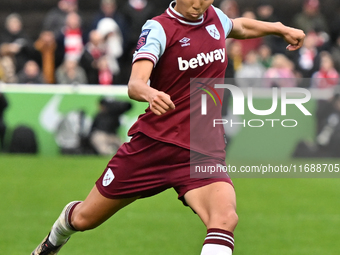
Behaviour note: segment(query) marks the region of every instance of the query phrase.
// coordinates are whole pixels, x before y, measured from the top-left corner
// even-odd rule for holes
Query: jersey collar
[[[168,9],[166,10],[167,14],[173,18],[175,18],[180,22],[184,24],[191,25],[199,25],[203,23],[204,19],[204,15],[200,15],[202,16],[197,20],[195,21],[191,21],[187,19],[181,14],[174,9],[175,3],[176,5],[175,1],[172,1],[170,4]]]

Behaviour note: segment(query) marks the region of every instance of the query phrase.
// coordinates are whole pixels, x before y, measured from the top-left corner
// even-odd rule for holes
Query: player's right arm
[[[155,115],[161,115],[175,108],[174,104],[171,100],[169,95],[161,91],[155,89],[149,86],[148,83],[152,71],[159,59],[164,53],[166,45],[166,36],[163,27],[156,20],[148,20],[142,29],[140,37],[138,41],[136,51],[134,55],[132,69],[128,86],[128,93],[130,98],[135,100],[149,103],[150,109]]]
[[[171,99],[169,95],[161,91],[159,91],[151,87],[147,84],[154,66],[153,62],[149,60],[138,60],[132,65],[132,69],[129,82],[128,83],[128,94],[131,99],[138,101],[145,102],[149,102],[150,109],[153,113],[157,115],[161,115],[175,108],[175,106]]]

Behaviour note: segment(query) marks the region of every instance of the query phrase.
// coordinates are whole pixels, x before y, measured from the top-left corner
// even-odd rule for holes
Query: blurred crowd
[[[153,6],[146,0],[129,0],[118,9],[115,0],[101,0],[97,10],[93,11],[92,19],[86,26],[79,9],[77,0],[59,0],[56,6],[46,13],[38,38],[31,38],[29,34],[25,33],[25,26],[19,13],[12,13],[8,15],[0,35],[0,81],[4,83],[43,84],[97,84],[101,85],[126,84],[128,80],[133,52],[140,33],[140,29],[146,20],[154,16]]]
[[[274,36],[269,36],[264,38],[245,40],[237,40],[227,41],[227,45],[229,60],[229,77],[235,77],[236,84],[241,87],[249,86],[258,87],[292,87],[296,86],[308,88],[329,88],[338,84],[340,65],[340,20],[335,20],[332,26],[328,24],[326,19],[320,9],[320,2],[317,0],[304,0],[301,12],[294,14],[292,21],[290,25],[296,28],[302,29],[306,35],[304,45],[300,50],[292,52],[285,51],[287,45],[282,38]],[[221,8],[230,18],[245,17],[265,21],[276,22],[281,19],[276,17],[275,10],[271,4],[271,1],[262,1],[255,10],[245,10],[241,13],[236,0],[224,0],[221,4]],[[260,79],[253,78],[265,78],[264,81]]]
[[[152,3],[146,0],[128,0],[117,8],[116,0],[101,0],[97,10],[93,10],[92,20],[85,26],[78,8],[78,0],[59,0],[56,7],[46,13],[42,26],[42,30],[37,38],[31,38],[26,32],[20,13],[11,13],[7,18],[0,39],[0,81],[4,83],[41,84],[97,84],[101,85],[124,84],[128,82],[132,57],[142,26],[146,20],[158,14]],[[329,25],[321,10],[319,0],[305,0],[301,7],[301,12],[295,14],[291,25],[304,31],[306,35],[304,46],[296,52],[289,52],[285,50],[286,44],[281,37],[271,36],[265,38],[245,40],[227,40],[227,50],[229,58],[227,77],[234,77],[237,85],[241,87],[247,86],[266,87],[298,86],[309,88],[329,88],[338,84],[340,65],[340,17]],[[275,22],[281,20],[276,15],[272,2],[264,0],[254,9],[241,9],[236,0],[224,0],[217,3],[220,7],[230,18],[245,17],[266,21]],[[256,82],[255,78],[265,78],[266,82]],[[284,80],[280,78],[289,78]]]

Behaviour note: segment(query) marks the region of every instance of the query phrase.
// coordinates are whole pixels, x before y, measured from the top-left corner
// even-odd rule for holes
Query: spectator
[[[98,60],[103,56],[104,56],[106,48],[105,45],[102,35],[97,31],[99,30],[92,30],[89,34],[89,42],[85,45],[83,54],[80,61],[80,64],[84,69],[87,75],[87,77],[89,84],[97,84],[99,83]],[[112,76],[111,79],[112,81]]]
[[[273,58],[272,65],[264,74],[264,82],[266,87],[293,87],[297,86],[297,81],[294,72],[294,66],[293,62],[288,59],[285,55],[281,54],[276,54]]]
[[[86,84],[88,83],[84,69],[79,66],[76,60],[66,59],[63,64],[63,65],[57,68],[56,73],[56,80],[57,84]]]
[[[144,25],[145,21],[152,18],[154,14],[154,8],[152,4],[147,0],[127,0],[122,7],[121,12],[128,28],[129,34],[127,39],[126,44],[127,49],[131,51],[131,55],[134,51],[140,34],[141,28]]]
[[[245,59],[246,55],[251,51],[257,51],[259,48],[263,43],[263,38],[251,38],[253,39],[241,40],[237,40],[241,43],[242,47],[242,58]],[[245,11],[242,15],[242,17],[253,19],[256,19],[256,16],[254,12],[249,10],[250,11]]]
[[[262,0],[256,9],[257,19],[268,22],[276,22],[277,20],[277,19],[274,13],[274,8],[272,5],[270,0]]]
[[[275,14],[274,13],[274,7],[272,6],[272,2],[269,0],[262,0],[259,5],[256,9],[257,19],[262,21],[271,22],[275,22],[278,20]],[[286,42],[280,37],[272,35],[271,35],[264,38],[263,39],[264,43],[268,45],[270,47],[271,51],[273,54],[280,53],[285,54],[285,48]]]
[[[310,143],[311,142],[301,141],[299,142],[293,154],[294,157],[335,157],[340,158],[340,146],[339,148],[340,140],[340,101],[339,86],[336,87],[334,87],[334,96],[328,100],[319,100],[317,106],[317,114],[316,112],[317,124],[316,137],[314,142]]]
[[[95,15],[92,24],[91,30],[92,30],[96,29],[100,20],[104,18],[111,18],[116,22],[120,29],[121,30],[124,41],[126,41],[126,38],[129,30],[127,28],[123,17],[117,9],[116,0],[101,0],[100,3],[100,9]]]
[[[339,74],[334,67],[334,63],[332,57],[329,53],[324,51],[320,53],[320,69],[312,75],[312,87],[321,89],[326,88],[330,88],[335,86],[338,85],[339,79]]]
[[[42,59],[42,64],[43,74],[45,82],[50,83],[48,84],[53,84],[55,83],[55,79],[54,75],[55,71],[55,51],[57,47],[54,36],[53,32],[49,31],[43,31],[42,33],[41,31],[39,38],[36,40],[34,45],[37,50],[41,53]]]
[[[87,116],[86,112],[82,109],[72,110],[66,113],[59,121],[55,129],[55,140],[60,149],[61,154],[70,154],[74,155],[85,154],[93,154],[93,149],[89,147],[88,135],[89,135],[92,123],[92,117]]]
[[[312,32],[306,35],[304,42],[304,44],[297,52],[293,53],[293,59],[297,70],[303,78],[309,78],[311,77],[313,73],[317,71],[319,67],[319,55],[317,47],[317,36]],[[309,84],[304,84],[301,86],[305,87],[309,87],[311,85]]]
[[[340,32],[339,35],[336,40],[330,52],[331,52],[332,57],[333,56],[335,67],[339,72],[340,68]]]
[[[238,3],[234,0],[223,0],[220,4],[220,8],[229,18],[234,19],[239,17],[240,15]],[[233,40],[226,40],[226,48],[230,48],[229,47]],[[228,66],[230,68],[229,63]],[[232,69],[228,69],[230,70]]]
[[[117,83],[126,84],[129,79],[131,68],[132,57],[135,50],[136,46],[141,30],[141,28],[147,20],[153,18],[155,10],[153,5],[150,1],[146,0],[129,0],[125,2],[121,8],[120,11],[124,20],[124,24],[126,25],[126,31],[128,31],[124,42],[123,55],[121,58],[120,66],[122,67]]]
[[[234,69],[235,71],[239,70],[242,66],[243,59],[242,52],[242,45],[239,40],[231,40],[231,43],[229,43],[228,48],[228,59],[232,60]]]
[[[36,52],[33,46],[33,43],[29,37],[24,33],[23,28],[22,20],[20,15],[16,13],[11,13],[13,14],[8,15],[5,22],[5,29],[0,38],[0,51],[2,56],[6,56],[12,60],[15,67],[14,73],[18,73],[22,69],[24,65],[28,60],[37,56]]]
[[[220,8],[229,18],[234,19],[239,17],[240,15],[238,3],[234,0],[223,0],[220,4]]]
[[[259,56],[259,60],[261,64],[262,64],[265,69],[267,69],[272,66],[272,62],[273,60],[271,48],[268,45],[264,44],[262,45],[261,45],[258,51]]]
[[[123,53],[123,41],[120,30],[117,24],[113,19],[109,18],[103,18],[98,24],[97,30],[101,35],[104,39],[105,45],[105,51],[106,59],[110,72],[115,76],[119,74],[121,69],[119,65],[118,59]]]
[[[1,65],[4,73],[2,77],[5,80],[1,80],[5,83],[16,83],[18,80],[18,78],[16,74],[16,68],[13,59],[9,56],[3,56],[0,60],[1,61]]]
[[[240,87],[261,87],[263,86],[262,81],[260,78],[262,78],[265,71],[265,69],[262,65],[262,64],[258,62],[258,54],[254,51],[250,51],[246,56],[244,63],[243,63],[241,68],[236,71],[235,76],[236,84]]]
[[[107,57],[108,56],[102,56],[98,61],[98,76],[99,82],[97,82],[101,85],[109,85],[113,84],[113,75],[109,67],[109,63]]]
[[[0,56],[0,84],[3,83],[7,82],[6,81],[6,72],[4,66],[2,64],[2,59]]]
[[[319,0],[305,0],[302,13],[296,15],[294,19],[295,26],[302,29],[305,33],[309,33],[314,32],[317,37],[317,46],[320,51],[329,50],[331,46],[330,34],[326,19],[320,12],[319,7]]]
[[[84,44],[83,43],[83,35],[81,27],[81,19],[79,15],[75,12],[71,12],[66,15],[65,25],[61,33],[57,39],[58,48],[57,51],[58,57],[63,59],[79,61],[83,53]]]
[[[42,76],[39,65],[33,60],[28,60],[30,61],[27,61],[23,69],[18,75],[18,82],[24,84],[43,84],[44,82],[43,76]]]
[[[333,15],[331,18],[331,23],[329,24],[330,28],[330,32],[332,43],[335,44],[340,34],[340,7],[339,5],[335,11],[332,5],[332,11]]]
[[[76,12],[78,9],[78,5],[77,0],[59,0],[57,6],[48,12],[44,20],[43,25],[43,31],[52,31],[56,39],[57,38],[58,38],[61,33],[62,29],[65,25],[65,22],[67,14],[72,12]]]
[[[319,4],[319,0],[305,0],[303,4],[303,9],[301,13],[296,14],[293,20],[294,26],[301,29],[306,33],[319,31],[323,31],[328,32],[328,28],[327,23],[324,16],[320,13]]]
[[[5,95],[0,92],[0,152],[3,151],[4,147],[4,142],[6,130],[6,125],[4,119],[4,114],[5,110],[8,106],[8,103],[6,99]]]
[[[91,130],[90,137],[90,141],[93,146],[99,155],[113,155],[117,150],[121,144],[121,140],[119,138],[117,133],[120,126],[120,122],[119,117],[125,112],[131,109],[131,103],[127,102],[121,102],[110,99],[102,98],[99,102],[99,111],[95,117]]]
[[[340,85],[333,87],[333,93],[332,97],[326,100],[327,99],[322,99],[317,101],[316,114],[316,124],[317,122],[316,130],[316,134],[320,134],[328,118],[334,111],[334,106],[337,106],[337,101],[340,100]],[[339,107],[339,111],[340,113],[340,109]]]
[[[337,93],[333,98],[331,102],[332,110],[326,115],[327,119],[322,125],[320,132],[317,136],[316,139],[319,149],[322,153],[321,155],[328,157],[340,157],[340,146],[339,148],[340,140],[340,97]]]

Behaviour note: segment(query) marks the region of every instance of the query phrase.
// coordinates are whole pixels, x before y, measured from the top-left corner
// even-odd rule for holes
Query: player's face
[[[198,19],[208,8],[213,2],[215,0],[176,0],[176,5],[174,8],[177,12],[181,13],[186,19],[191,20],[193,21]]]

